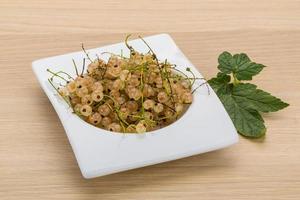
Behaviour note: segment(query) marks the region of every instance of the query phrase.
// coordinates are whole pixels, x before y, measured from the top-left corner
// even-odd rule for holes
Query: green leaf
[[[252,80],[253,76],[258,74],[265,66],[261,64],[258,64],[254,62],[251,62],[250,58],[245,54],[243,53],[239,54],[235,54],[233,57],[229,52],[224,51],[219,57],[218,60],[219,64],[218,67],[220,71],[226,74],[228,74],[233,73],[235,77],[239,80]]]
[[[218,69],[222,72],[226,74],[229,74],[233,72],[234,67],[235,63],[233,63],[233,56],[228,52],[227,51],[223,52],[223,53],[219,55],[218,60],[219,66],[218,64]]]
[[[249,112],[255,117],[259,120],[263,122],[264,122],[264,120],[259,112],[255,110],[248,110],[248,112]]]
[[[249,110],[250,109],[256,110],[262,112],[274,112],[282,109],[288,106],[289,105],[278,98],[273,96],[269,93],[259,89],[257,89],[257,86],[249,83],[240,83],[233,87],[232,92],[232,96],[235,100],[237,102],[244,108]]]
[[[233,122],[234,125],[238,132],[242,135],[247,137],[258,138],[264,135],[266,131],[266,128],[263,121],[260,118],[260,116],[258,112],[249,111],[245,109],[238,103],[235,100],[230,94],[221,94],[219,97]]]
[[[252,80],[252,77],[260,72],[264,67],[264,65],[252,62],[248,56],[244,53],[232,55],[228,52],[223,52],[218,59],[219,64],[218,67],[220,71],[215,78],[210,79],[208,82],[219,97],[229,115],[232,120],[235,127],[240,134],[247,137],[256,138],[263,136],[266,131],[263,119],[259,112],[272,112],[280,110],[290,105],[269,93],[257,88],[257,86],[249,83],[242,83],[241,80]],[[231,82],[231,74],[233,78]]]
[[[236,78],[239,80],[252,80],[252,78],[253,76],[258,74],[265,66],[252,62],[248,62],[238,66],[238,68],[234,73],[236,74]]]
[[[207,81],[209,84],[216,92],[221,88],[227,85],[227,83],[229,83],[231,78],[230,77],[230,76],[221,72],[220,72],[216,75],[218,76]]]

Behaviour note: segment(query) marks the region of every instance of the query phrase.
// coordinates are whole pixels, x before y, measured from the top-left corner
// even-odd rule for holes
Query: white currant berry
[[[93,91],[97,91],[95,90],[102,92],[103,92],[103,86],[101,82],[99,81],[95,82],[94,82],[91,88]]]
[[[86,105],[91,105],[93,103],[93,99],[92,99],[91,95],[86,95],[81,98],[81,102],[83,105],[88,104]]]
[[[153,100],[149,99],[148,99],[144,101],[143,105],[146,110],[152,109],[154,106],[155,102]]]
[[[121,128],[120,124],[114,122],[110,124],[109,124],[107,128],[108,128],[109,131],[116,132],[121,132]]]
[[[80,112],[83,116],[87,116],[86,117],[92,114],[92,110],[91,106],[87,105],[84,105],[80,108]]]
[[[179,103],[176,103],[175,106],[175,110],[177,114],[179,114],[183,111],[184,107],[183,104]]]
[[[108,127],[109,123],[110,125],[112,121],[111,118],[107,117],[103,117],[101,122],[102,126],[107,127]]]
[[[119,77],[121,81],[128,81],[126,80],[130,79],[131,76],[129,70],[123,70],[120,72],[120,76]]]
[[[107,104],[103,104],[98,107],[98,112],[103,116],[108,116],[109,115],[111,110],[110,109],[108,105]]]
[[[192,103],[193,97],[191,93],[192,92],[185,92],[182,96],[182,98],[185,104],[186,103]]]
[[[97,112],[95,113],[93,113],[93,114],[89,116],[88,121],[93,124],[96,125],[97,125],[101,122],[102,118],[102,116]]]
[[[154,108],[153,107],[154,112],[159,113],[163,111],[164,107],[161,103],[155,103]]]
[[[92,92],[91,96],[92,100],[96,102],[100,102],[103,98],[104,96],[103,92],[97,91],[93,91],[95,92]]]
[[[77,96],[82,97],[88,94],[88,88],[84,86],[81,87],[76,89],[76,92]]]
[[[144,124],[140,122],[136,125],[136,132],[138,133],[142,133],[146,132],[146,128]]]
[[[160,103],[164,103],[168,101],[168,95],[164,92],[159,92],[157,96],[157,98]]]
[[[69,82],[66,87],[69,92],[70,93],[74,93],[76,90],[76,85],[74,81],[70,82]]]

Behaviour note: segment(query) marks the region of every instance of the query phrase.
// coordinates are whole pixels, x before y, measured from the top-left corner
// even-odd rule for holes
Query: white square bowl
[[[75,76],[72,60],[73,59],[79,64],[85,56],[84,52],[83,51],[38,60],[33,62],[32,66],[41,86],[50,100],[62,123],[74,152],[82,174],[86,178],[92,178],[127,170],[155,164],[190,156],[226,147],[235,143],[238,141],[238,136],[233,124],[222,104],[211,88],[209,95],[206,87],[201,87],[194,95],[194,101],[184,115],[176,122],[164,128],[155,131],[142,134],[128,134],[114,133],[101,129],[95,127],[85,122],[71,112],[70,108],[61,99],[47,81],[50,75],[46,70],[48,68],[54,71],[63,70]],[[158,59],[164,60],[165,59],[177,65],[179,69],[185,70],[186,67],[190,67],[197,77],[203,77],[192,64],[183,54],[168,34],[160,34],[144,38],[149,44],[157,55]],[[122,49],[125,56],[130,54],[123,42],[116,44],[88,50],[90,56],[96,59],[96,55],[106,51],[119,54]],[[149,50],[139,39],[128,42],[138,51],[145,52]],[[109,55],[101,56],[104,59],[108,59]]]

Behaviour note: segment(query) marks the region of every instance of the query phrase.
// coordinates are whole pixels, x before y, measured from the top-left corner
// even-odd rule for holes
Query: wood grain
[[[293,0],[281,1],[273,0],[250,1],[246,0],[178,1],[132,1],[77,1],[65,0],[43,1],[34,0],[22,1],[0,0],[0,67],[0,199],[123,199],[162,199],[166,200],[185,199],[282,199],[287,200],[300,198],[300,83],[300,2]],[[79,50],[82,41],[88,49],[102,45],[122,41],[126,33],[138,33],[145,36],[166,31],[170,34],[189,58],[207,78],[216,73],[217,55],[224,50],[235,52],[247,52],[252,58],[268,66],[254,81],[262,88],[282,98],[292,105],[283,111],[265,115],[268,131],[265,139],[255,140],[247,140],[241,137],[239,143],[226,149],[175,161],[89,180],[82,178],[69,143],[62,127],[51,105],[39,86],[31,68],[31,62],[36,59]]]

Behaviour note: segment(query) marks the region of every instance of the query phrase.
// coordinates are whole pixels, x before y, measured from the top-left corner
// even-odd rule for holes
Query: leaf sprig
[[[252,80],[253,76],[259,74],[265,66],[251,61],[249,57],[244,53],[232,55],[228,52],[223,52],[218,59],[218,68],[220,71],[216,77],[210,79],[208,82],[219,97],[233,122],[238,132],[242,135],[247,137],[256,138],[262,137],[266,132],[266,128],[264,124],[264,121],[260,113],[273,112],[280,110],[288,106],[289,104],[284,102],[278,98],[269,93],[257,88],[254,84],[241,82]]]

